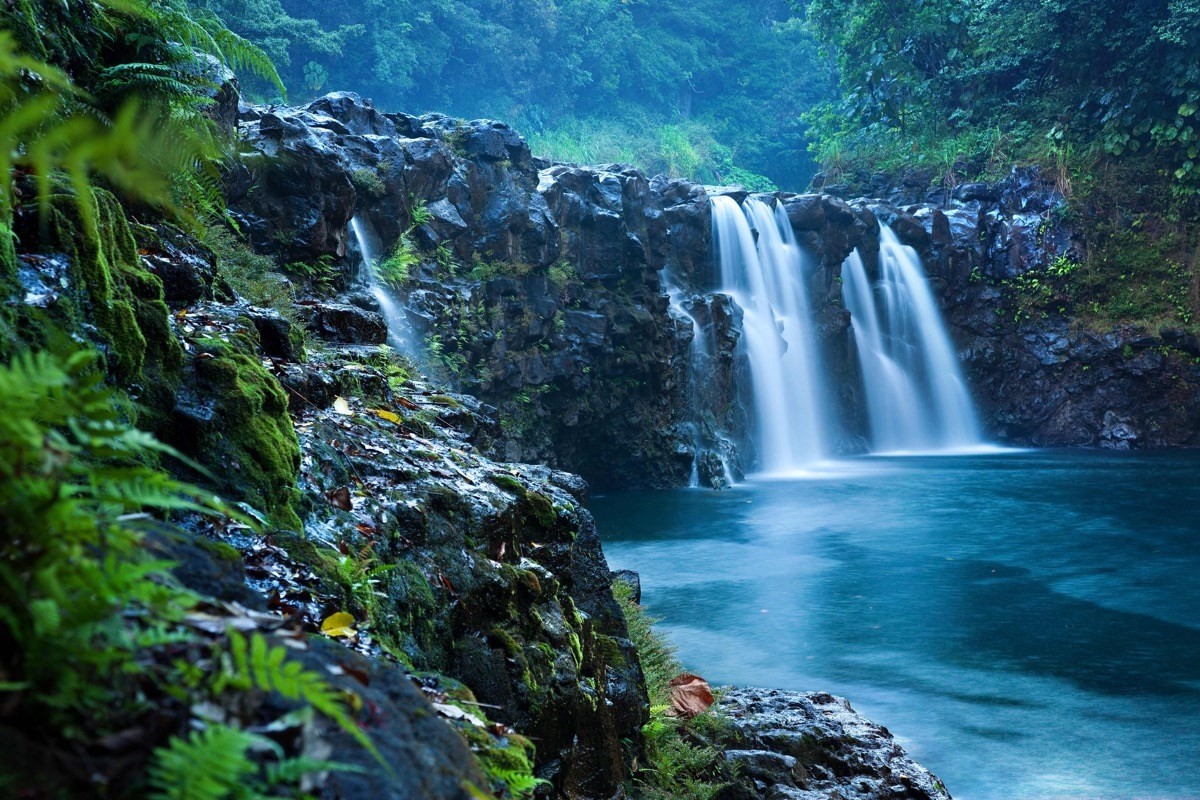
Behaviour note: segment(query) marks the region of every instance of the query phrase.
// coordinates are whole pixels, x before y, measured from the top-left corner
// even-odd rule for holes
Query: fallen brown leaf
[[[692,674],[684,673],[671,680],[668,685],[671,691],[672,706],[666,713],[672,716],[681,717],[685,719],[692,719],[712,706],[715,699],[708,683],[702,677]]]
[[[340,509],[347,512],[352,510],[352,505],[350,493],[348,487],[343,486],[328,493],[327,496],[331,504]]]

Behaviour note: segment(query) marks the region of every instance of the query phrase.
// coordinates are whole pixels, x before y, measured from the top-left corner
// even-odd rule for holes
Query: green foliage
[[[298,531],[302,526],[296,511],[299,497],[298,482],[300,459],[299,443],[288,409],[287,395],[276,377],[264,367],[259,357],[235,339],[228,341],[208,337],[195,343],[198,357],[194,363],[196,379],[211,389],[216,400],[215,412],[224,422],[220,429],[210,430],[198,444],[199,450],[217,475],[219,486],[227,495],[243,498],[252,506],[263,511],[275,526]]]
[[[428,208],[424,202],[414,202],[410,210],[411,221],[410,232],[429,223],[433,218],[433,214]]]
[[[0,13],[0,173],[0,264],[9,269],[13,261],[14,176],[29,176],[36,187],[39,209],[45,215],[57,176],[77,199],[85,228],[96,224],[89,211],[93,180],[100,179],[127,197],[160,207],[187,224],[224,214],[219,165],[226,155],[224,135],[204,113],[216,84],[213,66],[207,59],[278,80],[266,54],[207,15],[191,16],[170,0],[82,0],[73,4],[8,4]]]
[[[412,269],[420,265],[421,260],[420,255],[410,235],[407,231],[399,237],[390,255],[381,261],[376,262],[373,266],[377,278],[384,283],[393,288],[399,288],[408,282]]]
[[[0,265],[10,268],[15,259],[15,235],[13,231],[14,197],[13,175],[17,169],[30,173],[35,178],[39,208],[48,211],[52,177],[60,169],[81,201],[80,210],[88,223],[96,224],[86,199],[91,197],[91,177],[97,173],[150,201],[166,202],[168,195],[164,176],[143,158],[143,148],[155,149],[152,123],[148,118],[140,116],[137,105],[126,106],[108,128],[98,120],[73,111],[68,102],[82,93],[61,70],[21,54],[11,33],[0,30],[0,154],[0,257]],[[41,78],[32,89],[25,87],[26,76],[33,74]]]
[[[318,93],[327,83],[329,79],[329,74],[327,69],[322,65],[315,61],[310,61],[305,64],[304,71],[304,84],[307,89]]]
[[[292,275],[307,280],[314,290],[319,294],[327,294],[331,293],[339,279],[340,273],[331,256],[322,254],[315,263],[299,262],[292,262],[286,265],[285,271]]]
[[[472,280],[485,282],[498,277],[523,278],[533,273],[534,269],[533,265],[522,261],[484,261],[477,252],[473,257],[472,266],[469,274]],[[566,277],[566,273],[560,270],[559,277]]]
[[[711,800],[726,786],[728,779],[722,771],[723,761],[721,752],[711,745],[697,743],[704,738],[691,736],[682,721],[656,714],[642,730],[648,764],[639,777],[640,781],[636,796],[641,800]],[[711,715],[703,715],[690,723],[694,727],[704,727],[711,719]]]
[[[753,163],[759,171],[780,175],[800,189],[798,174],[807,174],[807,155],[800,154],[793,169],[780,170],[755,153],[780,146],[778,142],[755,144],[752,151],[750,131],[730,125],[727,132],[714,120],[678,119],[671,122],[655,122],[639,114],[629,118],[622,117],[593,119],[557,118],[552,125],[539,120],[518,120],[517,125],[527,132],[530,145],[535,153],[554,161],[585,164],[622,163],[634,164],[652,174],[665,174],[713,184],[739,184],[753,191],[773,191],[776,184],[764,175],[740,165],[743,160]],[[736,144],[736,149],[721,140]]]
[[[363,24],[326,25],[313,19],[293,17],[279,0],[193,0],[192,5],[209,11],[227,22],[231,27],[259,44],[279,70],[292,93],[302,97],[321,90],[332,81],[329,68],[347,59],[346,45],[353,43],[359,48],[367,26]],[[274,100],[283,91],[271,81],[258,79],[245,82],[251,93],[263,100]],[[288,6],[295,8],[297,3],[289,2]]]
[[[280,309],[290,306],[293,298],[291,288],[278,272],[274,260],[255,252],[224,224],[210,224],[202,233],[202,241],[213,253],[216,258],[218,273],[237,295],[258,306]]]
[[[831,91],[831,75],[810,34],[785,0],[721,2],[717,0],[574,0],[556,3],[529,0],[495,3],[488,0],[361,0],[333,5],[297,0],[192,0],[217,12],[238,32],[260,44],[275,60],[290,91],[297,97],[332,88],[354,90],[388,110],[439,111],[459,116],[506,119],[529,137],[535,154],[563,161],[635,163],[653,173],[670,171],[712,183],[736,168],[792,189],[802,189],[813,171],[800,114]],[[311,63],[319,63],[328,74],[309,71]]]
[[[344,766],[286,757],[280,745],[241,729],[239,719],[251,691],[274,692],[334,721],[374,754],[375,748],[350,717],[344,696],[257,633],[249,641],[231,632],[224,668],[209,672],[174,657],[182,647],[204,654],[211,645],[184,622],[201,598],[173,583],[168,562],[154,559],[149,534],[185,537],[149,515],[191,513],[228,517],[233,513],[219,498],[172,479],[153,464],[160,455],[186,462],[178,453],[120,419],[121,397],[104,383],[93,354],[82,351],[59,357],[43,351],[24,353],[0,369],[0,528],[11,533],[0,545],[0,668],[7,697],[0,721],[20,720],[21,731],[47,749],[91,746],[95,739],[118,731],[149,730],[161,724],[164,711],[195,727],[189,709],[223,706],[228,717],[221,725],[206,719],[202,728],[156,749],[145,776],[152,796],[163,798],[258,798],[297,788],[305,774]],[[37,786],[48,777],[7,762],[2,769],[5,787]],[[146,725],[145,714],[154,714],[154,725]]]
[[[577,278],[577,272],[575,266],[568,262],[564,261],[551,266],[548,270],[547,275],[549,282],[555,289],[560,291],[565,288],[568,283]]]
[[[249,640],[232,631],[228,634],[230,649],[226,669],[219,675],[215,689],[219,693],[230,687],[244,692],[254,688],[268,692],[274,692],[289,700],[302,701],[335,722],[386,767],[377,749],[366,734],[351,718],[344,695],[329,685],[318,673],[307,670],[297,661],[289,660],[286,647],[270,646],[262,634],[255,633]]]
[[[458,728],[463,733],[476,757],[492,790],[490,794],[476,788],[478,795],[485,798],[503,798],[507,800],[529,800],[539,786],[548,785],[547,781],[534,777],[532,764],[535,751],[533,743],[523,737],[511,733],[495,735],[471,725],[463,725]],[[469,708],[470,713],[478,715],[480,710],[478,706]]]
[[[671,703],[669,682],[683,670],[667,638],[654,630],[655,619],[649,616],[641,606],[633,602],[633,589],[619,579],[613,583],[613,593],[625,616],[630,638],[637,652],[646,680],[647,691],[651,705],[651,718],[642,731],[647,763],[637,777],[635,796],[643,800],[711,800],[726,784],[729,778],[723,770],[721,752],[710,742],[727,733],[728,722],[710,711],[688,722],[668,716],[664,713]]]
[[[423,260],[412,235],[416,229],[428,223],[433,217],[424,202],[414,202],[409,211],[410,223],[396,242],[390,255],[381,261],[376,262],[371,265],[378,279],[392,288],[399,288],[409,281],[412,269],[419,266]],[[438,255],[439,261],[442,255],[439,251]]]
[[[357,190],[371,200],[378,200],[386,195],[386,186],[375,171],[363,168],[351,170],[350,177]]]
[[[1200,15],[1191,0],[1135,5],[1109,0],[1086,4],[1056,0],[925,0],[899,5],[881,0],[813,0],[804,4],[809,22],[837,59],[845,98],[840,107],[828,105],[807,114],[821,159],[829,166],[848,158],[904,162],[960,160],[968,173],[979,169],[1001,149],[1005,156],[1039,161],[1063,170],[1071,159],[1138,154],[1157,163],[1172,176],[1176,193],[1191,194],[1200,186],[1200,74],[1193,55],[1200,44]],[[935,152],[942,141],[956,141],[954,160]]]
[[[187,594],[166,583],[165,564],[149,559],[142,547],[141,511],[219,513],[227,510],[220,500],[174,480],[147,464],[157,453],[183,459],[168,447],[120,420],[115,392],[104,386],[93,355],[82,351],[63,358],[41,352],[21,354],[0,370],[0,528],[11,533],[0,546],[0,673],[28,690],[23,699],[40,707],[50,723],[69,729],[91,713],[104,718],[121,707],[119,677],[132,668],[147,635],[175,619],[189,604]],[[145,626],[127,625],[123,612],[145,614]]]
[[[308,774],[333,770],[356,771],[360,768],[335,762],[317,761],[301,756],[287,759],[281,746],[273,740],[224,723],[210,721],[184,738],[175,735],[165,746],[156,749],[148,771],[148,782],[153,800],[258,800],[278,796],[276,789],[297,786]],[[287,700],[301,702],[304,716],[317,711],[338,724],[387,769],[377,749],[366,734],[352,720],[345,695],[332,688],[319,674],[305,669],[301,663],[290,658],[286,647],[270,645],[262,634],[256,632],[248,639],[231,630],[228,634],[228,652],[217,655],[220,667],[208,681],[184,680],[196,695],[210,693],[212,697],[248,696],[256,691],[277,694]]]
[[[629,632],[630,639],[638,653],[639,660],[646,677],[647,690],[652,707],[668,705],[670,701],[668,683],[683,670],[676,657],[675,649],[666,638],[654,630],[655,619],[647,614],[641,606],[633,602],[633,589],[627,584],[618,580],[613,583],[613,592],[624,613]]]
[[[156,759],[149,772],[148,779],[154,800],[221,800],[233,796],[241,798],[258,795],[250,793],[244,785],[248,778],[258,772],[258,766],[249,756],[249,749],[263,746],[263,738],[240,730],[217,724],[200,731],[194,731],[185,739],[174,737],[169,745],[155,751]]]

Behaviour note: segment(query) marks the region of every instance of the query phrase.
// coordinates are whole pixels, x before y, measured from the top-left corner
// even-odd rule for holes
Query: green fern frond
[[[224,800],[231,797],[247,798],[243,783],[258,772],[258,766],[248,756],[258,737],[223,725],[212,725],[204,730],[192,732],[186,740],[174,736],[167,746],[156,749],[148,777],[154,800]]]
[[[330,685],[317,673],[306,670],[300,662],[288,659],[287,649],[281,646],[271,647],[262,634],[256,633],[248,641],[234,630],[229,635],[233,685],[245,689],[252,686],[264,691],[277,693],[285,698],[306,703],[336,723],[349,734],[385,768],[391,770],[369,737],[351,718],[342,693]]]
[[[102,71],[96,82],[96,94],[102,97],[119,97],[131,93],[147,96],[155,95],[170,98],[175,97],[186,98],[195,95],[195,87],[185,82],[175,67],[165,64],[143,63],[134,62],[112,66]]]
[[[244,71],[269,81],[285,96],[286,90],[269,56],[260,48],[226,28],[219,18],[209,12],[197,9],[186,9],[170,0],[99,0],[104,5],[118,13],[150,23],[166,41],[177,40],[189,47],[215,57],[234,72]]]

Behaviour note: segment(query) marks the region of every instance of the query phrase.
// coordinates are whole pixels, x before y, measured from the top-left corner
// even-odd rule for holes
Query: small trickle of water
[[[410,349],[404,333],[407,327],[403,310],[385,287],[379,282],[374,268],[375,260],[366,224],[355,214],[350,223],[350,229],[354,236],[357,248],[362,260],[358,274],[358,278],[368,289],[378,303],[388,331],[388,344],[400,352],[409,353]]]
[[[705,440],[703,426],[700,421],[701,405],[699,381],[703,379],[706,364],[710,355],[707,338],[696,319],[685,306],[683,290],[676,284],[668,269],[664,268],[660,273],[663,288],[669,299],[671,312],[678,319],[686,320],[691,327],[693,334],[689,347],[687,386],[689,409],[693,418],[689,425],[692,441],[693,454],[688,487],[695,488],[701,486],[700,461],[710,449]],[[725,482],[729,486],[734,483],[732,472],[723,454],[714,450],[720,462]]]
[[[823,385],[814,342],[803,257],[785,212],[749,197],[742,208],[729,196],[712,197],[713,233],[723,290],[733,296],[743,311],[744,341],[751,369],[761,469],[765,472],[790,472],[822,460],[827,452]]]
[[[843,299],[852,317],[852,326],[862,368],[872,432],[872,449],[878,452],[931,451],[973,448],[982,444],[977,418],[955,354],[916,251],[900,242],[888,225],[880,226],[880,280],[872,286],[858,252],[852,253],[842,266]]]

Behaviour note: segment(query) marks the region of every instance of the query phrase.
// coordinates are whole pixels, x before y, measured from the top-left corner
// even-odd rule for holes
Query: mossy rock
[[[61,185],[50,194],[45,215],[28,208],[28,220],[18,231],[24,249],[65,255],[69,289],[45,310],[16,303],[6,309],[0,327],[4,350],[48,346],[56,331],[90,339],[104,355],[111,380],[133,398],[139,406],[138,425],[160,435],[175,401],[183,360],[182,347],[171,329],[161,281],[143,265],[127,218],[119,201],[106,190],[93,189],[81,198]],[[7,296],[20,287],[7,278],[0,287]],[[11,273],[13,265],[5,265],[4,273]]]
[[[519,497],[524,498],[528,493],[528,489],[523,483],[516,478],[502,473],[493,473],[488,475],[488,479],[497,486],[506,491]]]
[[[196,385],[213,404],[211,418],[199,431],[199,439],[190,450],[215,474],[221,491],[265,512],[272,525],[291,530],[299,530],[302,524],[295,510],[299,499],[298,483],[300,460],[299,442],[288,410],[287,395],[277,379],[264,368],[258,357],[237,349],[228,341],[208,339],[198,343],[198,352],[192,366]]]
[[[439,657],[438,606],[431,585],[419,566],[411,561],[401,559],[396,562],[385,583],[387,599],[382,619],[377,621],[377,629],[381,636],[401,651],[412,665],[423,668],[438,668],[443,666],[443,659]]]

